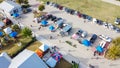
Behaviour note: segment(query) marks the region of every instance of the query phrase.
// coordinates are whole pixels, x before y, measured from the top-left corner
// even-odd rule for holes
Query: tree
[[[115,39],[114,39],[111,44],[109,49],[107,51],[105,55],[107,58],[112,59],[116,59],[120,58],[120,37],[119,37]]]
[[[19,32],[20,30],[19,26],[16,24],[12,26],[12,30]]]
[[[17,0],[15,1],[19,4],[28,4],[29,3],[28,0]]]
[[[106,53],[106,57],[109,59],[113,59],[114,60],[120,58],[120,46],[112,45],[108,50]]]
[[[31,37],[32,35],[32,31],[27,27],[26,27],[22,29],[22,35],[25,37]]]
[[[39,5],[38,9],[41,11],[43,11],[45,8],[45,6],[43,5]]]
[[[16,0],[16,3],[21,4],[22,2],[22,0]]]

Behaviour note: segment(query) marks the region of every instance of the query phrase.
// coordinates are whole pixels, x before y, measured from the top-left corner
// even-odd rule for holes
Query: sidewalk
[[[120,1],[112,0],[102,0],[102,1],[110,3],[115,5],[120,6]]]

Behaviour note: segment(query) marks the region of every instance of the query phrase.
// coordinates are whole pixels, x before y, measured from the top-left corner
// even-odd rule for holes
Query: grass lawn
[[[39,48],[40,45],[41,47],[42,43],[38,41],[33,42],[35,43],[29,44],[31,45],[26,48],[29,50],[30,50],[34,51]]]
[[[8,44],[6,45],[8,46],[6,46],[1,49],[0,48],[0,53],[5,52],[7,52],[9,56],[14,57],[12,56],[21,51],[21,49],[23,49],[28,43],[32,41],[32,38],[26,38],[24,37],[20,34],[18,34],[18,39],[17,37],[18,41],[19,41],[23,44],[20,46],[18,46],[18,42],[14,42],[12,41]]]
[[[57,3],[62,5],[73,9],[78,10],[83,13],[91,16],[98,19],[112,23],[114,23],[116,17],[120,17],[120,6],[118,6],[108,3],[104,2],[100,0],[47,0],[48,1],[57,2]],[[46,0],[42,0],[45,1],[46,1]]]

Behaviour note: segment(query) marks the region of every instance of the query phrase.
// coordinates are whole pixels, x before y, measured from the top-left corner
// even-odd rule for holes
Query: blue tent
[[[50,27],[49,25],[49,30],[51,31],[55,29],[55,27],[51,25]]]
[[[16,37],[18,33],[17,32],[13,32],[8,35],[11,37]]]
[[[3,36],[3,32],[0,32],[0,36]]]
[[[98,45],[96,48],[97,51],[101,53],[103,52],[103,48],[102,47]]]
[[[90,46],[91,45],[90,41],[87,40],[87,39],[83,39],[85,40],[82,40],[82,44],[84,44],[86,46]]]
[[[48,22],[46,20],[42,20],[41,23],[43,25],[47,25]]]
[[[13,16],[14,17],[18,17],[21,16],[17,13],[14,13]]]

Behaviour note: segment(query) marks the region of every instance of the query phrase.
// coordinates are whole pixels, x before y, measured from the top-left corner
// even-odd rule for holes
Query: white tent
[[[4,29],[4,31],[6,34],[10,34],[12,31],[13,30],[9,27],[8,27]]]
[[[12,59],[12,61],[9,67],[7,68],[48,68],[48,67],[43,61],[35,52],[25,49],[25,50]]]
[[[5,24],[4,23],[0,21],[0,28],[2,28]]]
[[[43,44],[38,48],[44,52],[48,50],[49,48],[49,46],[45,44]]]

